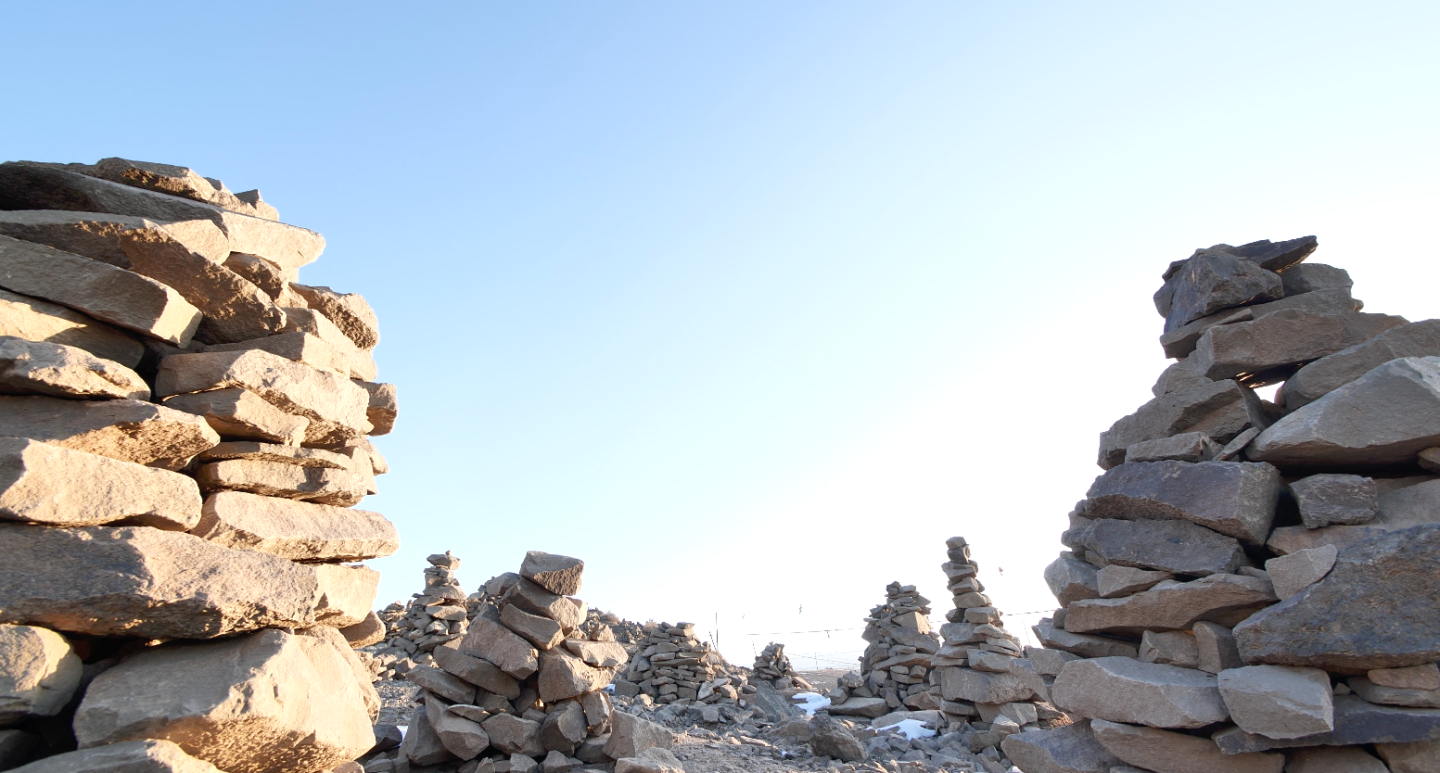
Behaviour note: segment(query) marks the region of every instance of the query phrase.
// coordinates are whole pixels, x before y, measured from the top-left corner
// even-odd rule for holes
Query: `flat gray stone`
[[[1096,741],[1120,760],[1156,773],[1281,773],[1286,761],[1282,754],[1258,753],[1226,755],[1209,739],[1176,732],[1097,719],[1090,723]]]
[[[1353,692],[1368,702],[1376,704],[1425,708],[1440,708],[1440,689],[1417,689],[1392,687],[1377,684],[1365,677],[1351,677],[1347,682]]]
[[[1353,285],[1353,281],[1346,270],[1333,266],[1316,263],[1304,263],[1285,270],[1281,275],[1283,288],[1287,298],[1307,293],[1334,289],[1349,290]]]
[[[205,500],[197,523],[190,532],[213,543],[236,549],[258,551],[297,561],[354,562],[391,555],[398,549],[400,542],[396,528],[379,513],[232,491],[213,493]]]
[[[1218,685],[1233,722],[1244,731],[1278,739],[1298,738],[1334,730],[1334,715],[1331,682],[1325,671],[1313,668],[1259,665],[1224,670],[1218,676]]]
[[[1096,740],[1091,730],[1091,722],[1083,720],[1051,729],[1031,729],[1009,736],[1002,741],[1001,747],[1008,759],[1027,773],[1109,773],[1121,762]]]
[[[1372,338],[1328,355],[1306,365],[1287,380],[1280,394],[1287,412],[1292,412],[1361,377],[1375,368],[1397,358],[1440,356],[1440,320],[1424,320],[1390,328]]]
[[[1250,564],[1238,540],[1218,533],[1189,521],[1176,520],[1140,521],[1109,519],[1096,519],[1067,530],[1061,541],[1071,548],[1080,547],[1103,558],[1106,563],[1198,576],[1229,573]]]
[[[1344,466],[1352,469],[1403,463],[1413,460],[1421,451],[1440,444],[1440,357],[1395,359],[1286,416],[1262,432],[1247,451],[1247,458],[1286,467],[1324,468]]]
[[[1047,617],[1042,619],[1031,629],[1043,646],[1088,658],[1114,656],[1138,658],[1137,646],[1133,643],[1104,636],[1071,633],[1054,625],[1052,618]]]
[[[1390,773],[1440,773],[1440,740],[1407,743],[1377,744],[1376,749],[1390,769]]]
[[[1385,331],[1409,323],[1402,316],[1364,313],[1320,314],[1288,309],[1252,321],[1216,326],[1201,336],[1191,357],[1195,371],[1213,380],[1266,374],[1273,370],[1306,363],[1368,341]],[[1271,380],[1262,378],[1260,384]]]
[[[1145,631],[1142,636],[1138,659],[1142,662],[1178,666],[1188,668],[1199,668],[1199,649],[1194,635],[1187,631]]]
[[[1281,311],[1296,310],[1322,314],[1357,312],[1363,308],[1363,303],[1353,298],[1349,288],[1320,290],[1268,303],[1221,311],[1194,321],[1180,328],[1163,334],[1160,342],[1166,356],[1172,358],[1184,358],[1193,352],[1201,336],[1210,329],[1219,325],[1230,324],[1255,320]]]
[[[1196,623],[1192,628],[1198,651],[1198,668],[1208,673],[1217,674],[1227,669],[1236,668],[1243,666],[1231,628],[1212,622],[1202,621]]]
[[[1276,243],[1267,239],[1249,243],[1236,247],[1229,247],[1226,252],[1247,259],[1268,270],[1283,274],[1303,261],[1318,248],[1318,240],[1314,235],[1295,238]]]
[[[1073,633],[1110,633],[1138,635],[1145,631],[1188,630],[1197,622],[1204,621],[1233,625],[1278,600],[1268,580],[1232,574],[1216,574],[1187,582],[1165,581],[1150,589],[1123,598],[1079,600],[1066,609],[1065,629]]]
[[[1375,684],[1386,687],[1421,690],[1440,690],[1440,667],[1433,663],[1416,666],[1388,669],[1373,669],[1367,673],[1368,679]]]
[[[1373,520],[1379,511],[1378,490],[1373,479],[1364,476],[1343,474],[1317,474],[1290,483],[1290,489],[1297,502],[1304,525],[1308,528],[1315,529],[1334,524],[1357,525]]]
[[[1225,754],[1235,754],[1264,751],[1269,749],[1320,746],[1352,746],[1368,744],[1397,744],[1440,740],[1440,709],[1409,708],[1371,704],[1354,695],[1334,696],[1334,731],[1291,739],[1274,739],[1246,732],[1237,727],[1218,731],[1211,738]]]
[[[1099,597],[1099,591],[1096,567],[1069,555],[1062,555],[1049,565],[1044,572],[1044,579],[1061,605],[1066,606],[1075,600]]]
[[[1129,462],[1110,469],[1098,477],[1087,492],[1085,517],[1115,519],[1186,520],[1253,545],[1263,544],[1268,537],[1283,484],[1278,470],[1271,465],[1236,462],[1206,462],[1159,461],[1155,462]]]
[[[1165,728],[1196,728],[1226,720],[1229,716],[1217,686],[1215,676],[1196,670],[1167,665],[1143,663],[1130,658],[1108,657],[1067,663],[1051,688],[1052,702],[1060,709],[1094,719],[1100,719]]]
[[[1263,427],[1269,424],[1260,400],[1250,389],[1241,386],[1232,380],[1225,380],[1177,390],[1155,398],[1141,406],[1136,412],[1117,421],[1101,435],[1098,463],[1103,470],[1124,463],[1127,449],[1136,443],[1192,432],[1202,432],[1218,444],[1227,442],[1251,425]]]
[[[1277,596],[1282,601],[1289,598],[1325,576],[1334,565],[1338,552],[1333,545],[1325,545],[1317,548],[1302,550],[1268,560],[1265,565],[1265,570],[1273,585]]]
[[[1126,463],[1171,461],[1190,462],[1199,462],[1210,461],[1222,448],[1202,432],[1191,432],[1164,438],[1142,441],[1127,447],[1125,459]]]
[[[93,526],[120,522],[185,532],[200,522],[200,496],[194,480],[186,475],[79,451],[24,438],[0,437],[0,519],[62,527]]]
[[[1440,560],[1440,526],[1418,526],[1381,535],[1339,553],[1334,568],[1323,579],[1284,601],[1252,616],[1234,629],[1240,652],[1247,663],[1318,667],[1343,673],[1363,673],[1374,668],[1395,668],[1440,661]]]
[[[1315,529],[1299,526],[1280,527],[1274,530],[1267,544],[1270,549],[1283,555],[1303,550],[1332,546],[1341,551],[1381,534],[1415,526],[1440,524],[1440,480],[1423,477],[1383,481],[1389,484],[1380,490],[1378,514],[1367,523],[1355,525],[1336,524]]]
[[[1174,579],[1174,575],[1168,572],[1141,569],[1114,564],[1101,568],[1096,574],[1100,598],[1118,598],[1149,589],[1163,581]]]
[[[1165,326],[1167,331],[1179,328],[1190,322],[1221,310],[1281,299],[1283,295],[1283,284],[1278,274],[1260,267],[1256,263],[1217,251],[1200,251],[1182,265],[1167,283],[1174,287]]]

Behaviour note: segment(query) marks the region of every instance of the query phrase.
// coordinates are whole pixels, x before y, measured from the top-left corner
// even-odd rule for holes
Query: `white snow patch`
[[[408,725],[398,725],[397,727],[400,733],[403,740],[408,730]]]
[[[925,725],[922,721],[915,719],[904,719],[894,724],[883,727],[877,728],[877,732],[892,732],[902,735],[908,740],[914,740],[918,738],[936,737],[937,731]]]
[[[820,709],[830,707],[831,701],[828,697],[812,692],[803,692],[795,694],[792,698],[805,711],[807,715],[813,716],[814,712]]]

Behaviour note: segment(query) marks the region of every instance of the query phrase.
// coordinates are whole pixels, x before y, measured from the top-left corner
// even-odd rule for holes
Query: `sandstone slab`
[[[493,746],[506,754],[521,754],[533,757],[543,756],[545,752],[540,740],[540,723],[532,720],[501,713],[486,719],[482,724]]]
[[[303,332],[288,332],[261,338],[222,344],[216,344],[205,347],[206,352],[260,350],[318,369],[332,371],[353,379],[374,378],[376,370],[373,359],[356,357],[353,353],[340,350],[316,336]]]
[[[1218,675],[1218,687],[1233,720],[1244,731],[1278,739],[1296,738],[1328,732],[1334,729],[1334,712],[1330,679],[1321,669],[1262,665],[1228,669]]]
[[[1229,715],[1216,684],[1216,677],[1197,670],[1166,665],[1142,663],[1131,658],[1109,657],[1089,660],[1079,660],[1066,664],[1051,689],[1052,702],[1062,710],[1076,712],[1086,717],[1165,728],[1197,728],[1227,719]]]
[[[1127,449],[1136,443],[1192,432],[1201,432],[1217,443],[1226,443],[1249,426],[1268,426],[1269,422],[1259,399],[1252,391],[1231,380],[1223,380],[1177,390],[1155,398],[1141,406],[1136,412],[1117,421],[1101,437],[1098,463],[1102,469],[1108,469],[1124,462]]]
[[[1006,756],[1017,766],[1028,773],[1109,773],[1121,762],[1094,738],[1090,720],[1082,720],[1050,729],[1029,729],[1004,739],[1001,746]]]
[[[1287,411],[1292,412],[1361,377],[1375,368],[1397,358],[1440,356],[1440,320],[1424,320],[1391,328],[1366,341],[1338,351],[1306,365],[1287,380],[1282,391],[1283,401]]]
[[[264,773],[278,769],[300,772],[325,771],[368,750],[375,741],[359,684],[338,652],[323,640],[270,630],[212,643],[160,646],[133,656],[98,676],[90,685],[75,717],[76,738],[82,748],[153,737],[176,743],[189,754],[231,773]]]
[[[132,368],[139,363],[144,353],[144,347],[130,334],[65,306],[38,299],[0,290],[0,334],[32,341],[40,341],[82,349],[97,357]]]
[[[305,333],[317,338],[329,345],[348,359],[353,377],[372,381],[377,373],[372,351],[358,348],[350,338],[323,314],[304,306],[282,306],[286,314],[286,325],[282,333]]]
[[[546,617],[530,614],[513,605],[505,605],[501,611],[501,620],[507,628],[528,640],[540,650],[548,650],[560,643],[564,636],[558,623]]]
[[[579,559],[538,551],[528,551],[518,574],[535,583],[551,593],[562,596],[572,596],[580,591],[585,563]],[[391,385],[372,385],[380,388]]]
[[[1107,633],[1139,634],[1145,631],[1188,630],[1197,622],[1206,621],[1232,625],[1278,600],[1269,581],[1260,578],[1228,574],[1216,574],[1187,582],[1165,581],[1148,590],[1123,598],[1086,600],[1074,603],[1067,610],[1065,629],[1073,633]]]
[[[1138,659],[1142,662],[1172,665],[1188,668],[1199,668],[1199,647],[1194,635],[1187,631],[1145,631],[1142,636]]]
[[[200,417],[138,400],[80,401],[38,396],[0,396],[0,436],[26,437],[70,449],[170,470],[181,469],[197,454],[216,445],[220,436]]]
[[[11,773],[224,773],[208,762],[193,758],[180,747],[171,741],[147,739],[123,742],[59,754],[13,769]]]
[[[1250,376],[1261,376],[1275,369],[1300,365],[1363,343],[1388,330],[1409,323],[1402,316],[1362,313],[1318,314],[1296,310],[1280,311],[1252,321],[1215,326],[1201,335],[1192,357],[1194,370],[1213,380]]]
[[[1337,554],[1336,548],[1331,545],[1298,551],[1266,561],[1265,569],[1280,600],[1287,599],[1324,577],[1334,565]]]
[[[235,491],[222,491],[210,495],[204,502],[199,521],[190,533],[216,544],[235,549],[257,551],[296,561],[361,561],[393,554],[399,548],[399,537],[393,525],[379,513],[276,498]]]
[[[499,623],[482,617],[477,617],[472,622],[459,646],[460,652],[488,661],[517,680],[522,680],[539,670],[538,653],[531,644]]]
[[[1032,629],[1043,646],[1088,658],[1116,656],[1133,658],[1138,657],[1137,647],[1134,643],[1104,636],[1071,633],[1063,628],[1055,626],[1052,618],[1047,617],[1040,620]]]
[[[1285,766],[1285,758],[1282,754],[1262,753],[1226,755],[1209,739],[1176,732],[1097,719],[1090,723],[1096,741],[1124,762],[1158,773],[1281,773]]]
[[[436,664],[445,671],[485,690],[511,700],[520,696],[520,685],[517,680],[499,669],[499,667],[485,660],[460,652],[458,641],[436,647],[432,652]]]
[[[79,687],[82,675],[82,662],[65,638],[48,629],[32,626],[0,624],[0,726],[7,726],[29,718],[55,716],[61,712]]]
[[[540,699],[548,704],[575,697],[604,688],[614,676],[614,669],[594,668],[564,649],[554,648],[540,653],[538,687]]]
[[[560,624],[562,629],[567,632],[574,630],[583,620],[584,614],[574,601],[566,597],[550,592],[535,582],[521,578],[505,592],[501,600],[502,604],[512,604],[529,613],[550,618]]]
[[[126,398],[146,400],[150,397],[149,387],[133,370],[118,363],[99,358],[80,348],[59,344],[31,341],[10,336],[0,336],[0,392],[14,394],[33,394],[82,399]]]
[[[1112,468],[1098,477],[1087,493],[1086,516],[1092,518],[1176,520],[1186,520],[1253,545],[1263,544],[1268,536],[1283,483],[1278,470],[1271,465],[1235,462],[1201,462],[1161,461],[1157,462],[1129,462]]]
[[[1386,705],[1425,708],[1440,708],[1440,689],[1422,689],[1393,687],[1376,684],[1366,677],[1352,677],[1346,682],[1354,693],[1370,703]]]
[[[1440,444],[1440,357],[1394,359],[1275,422],[1256,439],[1246,454],[1252,460],[1267,461],[1278,466],[1317,468],[1343,466],[1363,468],[1411,461],[1420,451]]]
[[[1167,572],[1148,570],[1114,564],[1100,569],[1097,573],[1097,582],[1100,598],[1118,598],[1148,589],[1163,581],[1173,579],[1174,575]]]
[[[289,464],[304,467],[315,467],[348,470],[353,468],[351,458],[343,453],[324,449],[250,441],[225,441],[195,457],[197,462],[209,462],[233,459],[241,459]]]
[[[223,263],[229,251],[228,238],[216,224],[207,220],[184,220],[166,224],[136,216],[61,210],[19,210],[15,211],[0,211],[0,234],[20,240],[42,244],[67,252],[107,263],[122,268],[131,269],[130,259],[122,245],[121,234],[134,229],[163,231],[173,239],[182,243],[191,251],[216,264]]]
[[[1128,463],[1169,461],[1194,462],[1211,461],[1221,448],[1209,436],[1201,432],[1189,432],[1169,437],[1143,441],[1133,444],[1126,449],[1125,461]],[[1162,395],[1174,390],[1166,389],[1158,393]]]
[[[1106,563],[1187,575],[1206,575],[1232,572],[1250,563],[1237,539],[1218,533],[1189,521],[1177,520],[1141,520],[1095,519],[1079,525],[1066,532],[1062,539],[1066,546],[1083,548],[1102,557]]]
[[[450,704],[427,695],[425,707],[428,723],[443,747],[458,759],[469,760],[476,758],[490,745],[489,737],[481,723],[464,717],[447,710]]]
[[[310,308],[317,310],[328,318],[361,349],[372,349],[379,343],[378,321],[374,312],[361,295],[339,293],[327,287],[302,285],[292,282],[291,287],[304,298]]]
[[[1247,663],[1318,667],[1344,673],[1362,673],[1375,668],[1395,668],[1440,661],[1440,526],[1420,526],[1380,535],[1340,553],[1329,575],[1279,604],[1259,612],[1234,629],[1240,652]]]
[[[1407,743],[1377,744],[1376,749],[1389,767],[1391,773],[1440,773],[1440,740]]]
[[[369,395],[369,404],[367,410],[367,417],[374,428],[369,434],[377,436],[388,434],[392,431],[398,415],[398,401],[396,385],[391,384],[356,381],[358,385],[365,389]],[[573,595],[574,591],[562,595]],[[583,571],[583,561],[581,567]]]
[[[238,459],[214,462],[200,466],[196,471],[196,479],[206,494],[224,491],[245,492],[269,497],[289,499],[348,508],[358,503],[368,494],[368,482],[372,476],[363,476],[348,469],[341,470],[319,467],[304,467],[274,462]]]
[[[110,636],[123,635],[162,638],[209,638],[269,627],[308,627],[324,621],[337,626],[358,623],[369,611],[379,574],[369,570],[299,564],[259,552],[228,549],[188,534],[141,527],[36,528],[21,524],[0,524],[0,553],[10,557],[0,567],[0,622],[40,625],[62,631]]]
[[[890,712],[890,707],[884,698],[851,697],[839,704],[832,704],[828,709],[829,713],[838,716],[854,716],[870,718],[880,717]]]
[[[612,641],[607,642],[573,638],[566,638],[563,643],[566,648],[588,665],[599,668],[615,668],[625,665],[628,659],[624,646]]]
[[[1021,676],[1013,673],[989,673],[968,669],[949,668],[941,670],[941,695],[945,700],[995,704],[1025,701],[1034,697],[1034,691],[1030,683]]]
[[[1334,731],[1292,739],[1275,739],[1248,733],[1237,727],[1229,728],[1215,733],[1211,739],[1227,754],[1238,754],[1272,749],[1320,746],[1350,746],[1368,744],[1397,744],[1440,740],[1440,709],[1409,708],[1371,704],[1352,694],[1334,697]]]
[[[188,394],[176,395],[163,399],[162,404],[168,408],[200,416],[222,437],[274,442],[289,445],[298,445],[304,441],[310,424],[309,419],[284,412],[250,391],[240,388],[233,387]]]
[[[1391,773],[1390,769],[1377,758],[1358,748],[1324,748],[1322,749],[1306,749],[1294,752],[1286,766],[1286,773]]]
[[[1440,690],[1440,667],[1433,663],[1409,667],[1397,668],[1372,669],[1367,674],[1367,678],[1375,684],[1386,687],[1420,690]]]
[[[617,759],[636,756],[647,749],[653,748],[672,749],[675,740],[674,734],[664,726],[636,716],[622,712],[616,712],[613,716],[613,725],[609,739],[604,746],[604,754],[611,759]]]
[[[182,474],[48,444],[26,438],[0,438],[0,519],[57,526],[93,526],[118,522],[179,531],[187,531],[200,521],[200,496],[194,480]]]
[[[278,219],[278,213],[260,199],[258,190],[235,194],[230,192],[220,181],[203,177],[186,167],[112,157],[103,159],[92,165],[65,165],[66,169],[99,178],[139,188],[195,200],[240,213],[272,220]]]

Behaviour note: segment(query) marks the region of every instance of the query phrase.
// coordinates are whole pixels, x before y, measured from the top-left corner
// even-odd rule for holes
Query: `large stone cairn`
[[[1024,655],[1022,643],[1005,629],[999,610],[994,607],[977,576],[978,566],[971,558],[970,549],[963,536],[947,539],[948,560],[943,566],[954,603],[940,632],[944,644],[932,659],[932,667],[937,671],[942,701],[939,708],[947,715],[952,732],[968,726],[978,732],[970,743],[978,749],[998,745],[1005,736],[1063,718],[1061,714],[1038,697],[1046,693],[1043,679]]]
[[[748,681],[743,673],[729,666],[709,642],[701,642],[695,638],[693,623],[661,623],[654,627],[635,652],[621,678],[616,681],[615,690],[618,695],[633,696],[644,694],[658,703],[708,704],[717,703],[735,706],[747,691]]]
[[[395,416],[394,387],[375,383],[376,318],[363,298],[297,283],[298,270],[318,257],[325,243],[318,233],[279,222],[277,212],[254,191],[235,194],[186,168],[109,158],[93,164],[0,163],[0,467],[0,731],[0,770],[45,757],[22,771],[123,770],[306,773],[331,770],[372,748],[378,700],[365,665],[351,649],[379,641],[384,627],[371,610],[379,573],[357,564],[397,550],[396,529],[380,514],[351,508],[372,492],[385,463],[366,436],[389,432]]]
[[[415,711],[396,757],[373,758],[365,768],[372,773],[439,764],[443,770],[490,771],[503,764],[511,773],[527,773],[542,765],[546,771],[559,772],[628,755],[625,745],[629,730],[618,726],[612,734],[612,705],[605,688],[626,660],[624,648],[612,641],[591,640],[578,630],[587,613],[586,603],[572,596],[580,590],[584,563],[576,559],[536,551],[528,552],[516,580],[494,606],[487,606],[472,620],[463,638],[443,643],[431,652],[436,666],[416,666],[406,677],[421,688],[421,706]]]
[[[425,586],[422,592],[413,594],[409,604],[393,603],[381,612],[381,617],[386,623],[386,645],[375,654],[383,667],[376,675],[383,680],[403,675],[413,665],[434,665],[430,654],[436,647],[463,637],[468,623],[466,596],[454,574],[462,562],[448,550],[445,554],[432,554],[425,559],[429,565],[424,570]]]
[[[1440,754],[1440,479],[1440,375],[1440,319],[1410,323],[1400,317],[1362,313],[1343,269],[1301,262],[1316,248],[1314,236],[1284,242],[1212,247],[1171,265],[1155,301],[1166,322],[1161,346],[1176,360],[1154,386],[1154,399],[1101,435],[1100,475],[1074,511],[1062,541],[1068,548],[1045,574],[1063,608],[1034,627],[1047,649],[1029,653],[1037,672],[1053,675],[1051,702],[1080,721],[1063,728],[1022,732],[1003,741],[1005,753],[1027,773],[1081,770],[1235,771],[1435,771]],[[1259,399],[1252,388],[1282,383],[1272,402]]]
[[[752,680],[763,680],[773,685],[776,690],[809,690],[813,687],[795,672],[789,658],[784,654],[784,644],[771,642],[756,657],[751,674]]]
[[[893,582],[886,586],[886,600],[870,610],[862,636],[869,644],[860,659],[860,675],[869,691],[876,696],[884,699],[886,711],[901,709],[930,710],[939,708],[939,701],[931,686],[930,672],[931,658],[939,649],[939,636],[931,629],[929,600],[919,594],[914,586]],[[831,707],[831,713],[842,714],[850,713],[846,708]]]

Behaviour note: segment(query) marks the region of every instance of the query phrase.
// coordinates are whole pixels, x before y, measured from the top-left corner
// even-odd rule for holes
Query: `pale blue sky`
[[[406,545],[383,569],[381,604],[418,590],[425,553],[454,549],[468,590],[536,548],[581,556],[590,564],[584,598],[631,617],[719,621],[727,655],[748,662],[750,633],[856,626],[892,578],[920,584],[943,613],[943,538],[969,535],[998,601],[1016,614],[1052,605],[1038,572],[1055,554],[1067,511],[1093,478],[1096,434],[1140,404],[1163,365],[1151,295],[1166,264],[1200,245],[1319,234],[1319,260],[1349,268],[1370,309],[1426,319],[1436,308],[1438,6],[1427,3],[827,3],[11,3],[0,8],[5,117],[0,123],[0,157],[83,162],[113,155],[188,165],[239,190],[258,186],[288,221],[324,232],[330,247],[301,280],[366,294],[382,318],[381,379],[400,385],[399,429],[378,442],[395,469],[366,504],[396,521]],[[862,646],[855,633],[774,638],[838,659]]]

